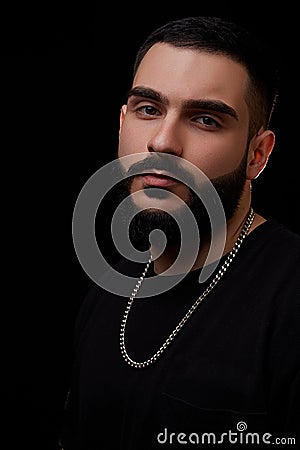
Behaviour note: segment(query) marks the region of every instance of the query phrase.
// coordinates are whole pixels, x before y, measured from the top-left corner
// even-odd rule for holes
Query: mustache
[[[147,156],[142,160],[132,164],[127,171],[127,176],[133,176],[148,172],[154,171],[156,170],[165,172],[167,176],[171,177],[177,180],[180,174],[180,182],[183,178],[185,184],[194,185],[195,181],[193,175],[180,164],[180,161],[174,160],[174,158],[165,157],[169,155],[160,156],[156,154],[155,155]]]

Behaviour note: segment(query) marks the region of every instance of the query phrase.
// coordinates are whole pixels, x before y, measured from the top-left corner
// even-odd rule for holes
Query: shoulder
[[[258,283],[259,289],[265,296],[273,299],[272,306],[276,311],[276,304],[282,317],[288,314],[294,314],[300,305],[300,235],[292,231],[283,224],[273,219],[269,219],[258,227],[248,236],[249,240],[244,250],[247,267],[253,280]]]
[[[96,311],[97,310],[105,308],[107,304],[112,302],[108,302],[113,298],[122,297],[115,293],[115,288],[118,284],[118,275],[124,275],[130,278],[131,277],[135,279],[140,276],[143,270],[144,264],[136,262],[123,258],[113,264],[102,274],[100,276],[97,282],[93,281],[88,289],[87,293],[83,299],[77,315],[75,327],[75,334],[80,334]]]
[[[300,291],[300,236],[295,233],[283,225],[270,219],[265,222],[253,230],[245,240],[237,257],[237,262],[232,273],[236,278],[238,284],[244,285],[248,286],[249,291],[261,306],[269,307],[274,311],[278,306],[278,310],[285,310],[293,311],[299,307]]]
[[[259,226],[249,235],[248,240],[253,248],[263,252],[265,255],[268,254],[273,255],[275,259],[281,258],[284,255],[289,254],[289,258],[293,255],[299,262],[300,254],[300,235],[291,230],[283,224],[274,219],[270,218]]]

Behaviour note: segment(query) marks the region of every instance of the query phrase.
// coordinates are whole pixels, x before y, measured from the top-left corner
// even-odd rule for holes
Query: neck
[[[174,263],[179,253],[180,245],[167,245],[162,254],[157,257],[158,252],[155,247],[151,247],[151,254],[153,255],[154,263],[154,270],[156,274],[161,274],[170,268],[167,274],[174,275],[186,272],[186,263],[179,265],[172,271],[171,267]],[[223,251],[221,257],[231,251],[242,230],[250,210],[250,203],[249,203],[243,207],[239,207],[231,219],[226,223],[226,237]],[[201,234],[199,249],[194,263],[190,264],[191,270],[195,270],[201,268],[206,264],[215,262],[212,260],[207,261],[208,254],[210,249],[211,240],[210,235],[201,236]],[[264,218],[256,214],[253,222],[250,228],[249,233],[266,220]],[[224,238],[224,230],[221,230],[214,235],[216,240]]]

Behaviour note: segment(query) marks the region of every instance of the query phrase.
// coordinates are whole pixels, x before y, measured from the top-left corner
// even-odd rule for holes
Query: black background
[[[285,2],[285,8],[265,5],[263,13],[260,5],[244,3],[219,7],[215,2],[210,7],[201,3],[190,7],[165,3],[155,3],[116,5],[113,10],[92,4],[42,3],[36,4],[11,5],[2,10],[1,46],[2,102],[2,240],[3,277],[1,327],[2,361],[1,403],[3,415],[2,441],[10,442],[9,448],[38,448],[42,450],[55,449],[68,382],[71,359],[72,335],[75,315],[91,282],[78,262],[73,246],[71,229],[73,209],[80,190],[91,175],[104,164],[114,159],[117,145],[120,108],[130,85],[133,60],[139,45],[151,30],[168,20],[195,14],[218,15],[237,20],[268,40],[276,48],[281,69],[281,92],[272,123],[277,135],[276,145],[267,167],[254,184],[254,202],[260,213],[273,216],[300,234],[298,160],[299,106],[298,44],[297,13]],[[113,260],[113,252],[108,237],[108,221],[103,217],[102,253]]]

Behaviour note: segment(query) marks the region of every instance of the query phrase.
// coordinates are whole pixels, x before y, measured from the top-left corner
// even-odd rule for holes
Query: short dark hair
[[[248,72],[250,83],[245,99],[248,105],[250,118],[249,129],[249,136],[252,137],[261,127],[268,128],[278,95],[279,79],[279,73],[275,63],[274,50],[268,47],[266,43],[254,36],[250,31],[234,22],[218,17],[210,17],[201,16],[197,17],[187,17],[170,21],[152,32],[140,47],[137,53],[133,69],[134,77],[142,60],[150,48],[157,43],[167,43],[175,47],[199,50],[208,53],[223,55],[243,65]]]

